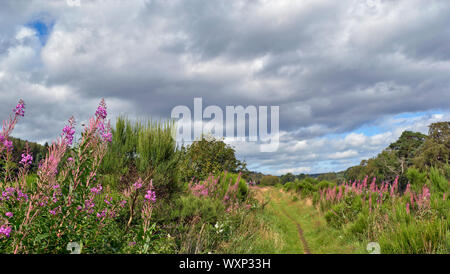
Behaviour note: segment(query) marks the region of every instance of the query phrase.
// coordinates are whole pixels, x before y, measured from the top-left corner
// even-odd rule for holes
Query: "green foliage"
[[[197,197],[193,195],[186,195],[188,196],[183,196],[176,200],[175,204],[169,212],[165,212],[170,215],[168,215],[170,220],[179,221],[189,221],[196,217],[200,218],[205,222],[214,223],[218,221],[225,213],[225,208],[223,204],[220,200],[207,197]]]
[[[321,190],[329,188],[335,186],[336,184],[332,182],[326,181],[328,180],[322,180],[324,181],[320,181],[317,185],[317,189],[321,189]]]
[[[391,144],[384,150],[375,157],[368,160],[361,161],[360,165],[351,167],[346,170],[344,174],[345,178],[349,180],[361,180],[367,175],[370,177],[375,177],[379,179],[391,181],[397,176],[403,177],[408,168],[415,167],[422,171],[427,170],[433,167],[445,169],[450,157],[450,122],[433,123],[429,127],[429,136],[425,135],[418,132],[404,131],[397,141]],[[414,176],[413,173],[408,176]]]
[[[441,175],[438,169],[434,168],[431,168],[429,174],[431,185],[432,190],[433,190],[440,193],[445,193],[449,191],[449,183],[445,177],[446,176]]]
[[[377,240],[380,244],[382,253],[391,254],[393,253],[398,254],[424,254],[437,253],[448,254],[450,251],[447,241],[449,228],[448,223],[442,220],[432,220],[430,221],[416,221],[412,224],[400,223],[391,227],[383,233],[381,235]]]
[[[281,176],[280,175],[280,180],[282,184],[285,184],[289,182],[293,182],[296,178],[296,176],[291,173],[286,173],[288,174],[285,174]]]
[[[305,180],[297,181],[296,180],[295,186],[295,190],[300,193],[302,197],[310,196],[316,189],[315,185],[312,182],[312,180],[303,179]]]
[[[357,196],[349,196],[344,198],[342,202],[332,206],[330,210],[325,213],[325,218],[328,224],[336,228],[342,228],[346,224],[354,221],[362,209],[362,202],[361,197]]]
[[[178,167],[180,171],[180,177],[183,182],[188,182],[192,180],[205,180],[210,174],[217,175],[225,171],[227,171],[235,173],[242,172],[244,176],[247,174],[246,164],[236,159],[234,148],[231,147],[221,140],[217,140],[211,137],[203,137],[201,140],[193,142],[190,146],[181,148],[180,155],[180,159]]]
[[[133,122],[123,117],[119,117],[116,122],[116,126],[112,131],[113,137],[107,153],[104,159],[100,170],[107,182],[112,183],[122,189],[127,187],[136,181],[138,177],[149,179],[153,179],[153,183],[158,192],[158,197],[168,197],[179,190],[178,175],[177,168],[178,158],[176,147],[176,142],[173,137],[174,124],[170,122]]]
[[[413,190],[418,191],[424,186],[427,180],[427,175],[425,172],[421,172],[417,169],[413,167],[412,167],[408,169],[406,175],[413,189]]]
[[[360,240],[364,240],[366,235],[367,230],[369,229],[369,225],[370,225],[368,212],[364,211],[362,211],[357,215],[356,220],[352,223],[350,223],[348,228],[346,232],[352,236],[356,237]]]
[[[271,175],[267,175],[263,177],[260,183],[261,185],[268,186],[273,186],[279,183],[280,183],[280,178],[276,176]]]
[[[414,165],[422,170],[426,170],[431,167],[435,167],[440,168],[449,163],[450,157],[450,122],[440,122],[438,123],[434,123],[429,126],[429,136],[419,150],[414,160]]]
[[[33,156],[33,160],[30,167],[30,172],[36,172],[40,161],[45,158],[47,153],[48,145],[46,146],[40,145],[40,144],[19,139],[20,138],[8,137],[12,143],[14,148],[11,153],[11,170],[17,175],[19,166],[18,164],[22,158],[22,154],[28,145],[29,153]],[[4,171],[3,170],[5,164],[1,158],[0,160],[0,171]]]
[[[235,184],[239,176],[239,174],[228,172],[223,172],[220,177],[220,182],[223,187],[225,191],[233,184]],[[249,193],[249,188],[245,179],[241,176],[240,177],[238,185],[238,190],[237,194],[240,201],[244,201],[247,197]]]
[[[339,174],[334,172],[328,172],[330,173],[325,173],[318,176],[317,179],[319,181],[324,181],[324,180],[328,181],[337,182],[339,179]]]
[[[289,182],[285,184],[284,183],[283,188],[287,191],[294,190],[295,188],[295,182]]]
[[[421,145],[423,144],[427,136],[418,132],[404,131],[396,142],[390,144],[388,148],[395,152],[398,158],[401,159],[405,167],[412,165],[412,161]]]

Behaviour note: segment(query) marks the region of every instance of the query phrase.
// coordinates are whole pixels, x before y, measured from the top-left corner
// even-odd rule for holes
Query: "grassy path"
[[[268,187],[264,188],[255,188],[259,200],[264,201],[269,201],[264,210],[264,213],[267,217],[268,222],[271,227],[280,237],[284,243],[282,250],[274,250],[273,253],[302,253],[306,254],[323,253],[366,253],[363,247],[359,243],[345,241],[342,232],[329,227],[321,214],[312,204],[311,200],[302,200],[295,198],[294,194],[288,193],[276,188]]]
[[[303,250],[305,254],[310,254],[310,252],[308,244],[304,236],[304,233],[302,228],[301,227],[300,223],[299,223],[293,218],[289,215],[284,208],[280,209],[282,210],[283,214],[289,218],[293,222],[296,224],[300,239],[302,243]]]

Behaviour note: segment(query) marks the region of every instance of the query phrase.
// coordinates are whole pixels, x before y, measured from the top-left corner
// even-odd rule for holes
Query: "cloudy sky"
[[[14,136],[43,143],[58,136],[66,120],[73,114],[81,122],[92,114],[101,97],[106,99],[112,119],[120,114],[138,117],[169,118],[173,106],[182,105],[193,107],[193,97],[202,97],[204,105],[256,105],[280,105],[280,146],[276,152],[262,153],[254,143],[237,144],[236,148],[240,158],[246,160],[251,169],[274,174],[307,172],[311,173],[342,170],[376,154],[397,138],[404,129],[427,132],[427,125],[434,121],[450,120],[450,1],[414,0],[297,0],[224,1],[78,0],[52,0],[1,0],[0,5],[0,116],[6,118],[20,97],[28,103],[26,116],[17,127]]]

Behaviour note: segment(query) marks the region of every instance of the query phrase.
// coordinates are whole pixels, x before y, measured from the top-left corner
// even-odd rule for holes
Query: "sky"
[[[100,0],[1,0],[0,5],[0,117],[6,118],[21,97],[26,103],[26,114],[14,131],[13,136],[42,143],[50,142],[59,136],[64,125],[72,115],[78,120],[78,131],[83,121],[93,114],[101,98],[105,98],[112,121],[120,114],[135,118],[168,119],[174,106],[183,105],[192,107],[194,97],[202,97],[204,106],[280,106],[280,143],[277,151],[261,152],[255,143],[233,143],[239,158],[246,161],[250,169],[277,175],[288,173],[316,173],[343,170],[377,154],[400,136],[405,129],[427,133],[429,123],[450,120],[450,16],[450,1],[416,0],[297,0],[202,1]]]

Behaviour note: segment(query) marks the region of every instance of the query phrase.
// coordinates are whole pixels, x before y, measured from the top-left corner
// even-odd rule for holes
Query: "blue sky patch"
[[[27,27],[29,27],[36,31],[38,37],[43,47],[46,44],[48,37],[52,30],[54,23],[53,21],[47,22],[43,20],[38,19],[32,21],[27,24]]]

